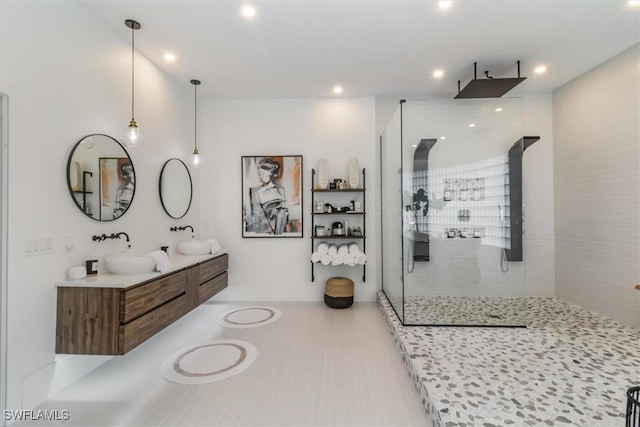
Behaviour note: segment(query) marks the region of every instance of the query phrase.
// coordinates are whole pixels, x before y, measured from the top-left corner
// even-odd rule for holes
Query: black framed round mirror
[[[166,213],[171,217],[175,219],[184,217],[187,213],[191,205],[193,192],[191,175],[185,163],[181,159],[173,158],[165,162],[162,169],[159,180],[159,194],[162,205]]]
[[[108,135],[100,134],[93,134],[84,137],[75,144],[69,156],[67,166],[67,183],[70,194],[76,206],[87,216],[98,221],[112,221],[122,216],[129,208],[133,200],[135,192],[135,172],[132,161],[124,147],[116,140]]]

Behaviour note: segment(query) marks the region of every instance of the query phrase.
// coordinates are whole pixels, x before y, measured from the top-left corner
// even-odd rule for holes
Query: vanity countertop
[[[105,272],[101,272],[94,276],[87,276],[85,279],[60,281],[55,283],[56,287],[92,287],[125,288],[157,278],[169,274],[210,259],[213,259],[228,253],[227,249],[222,249],[214,254],[198,255],[191,255],[173,254],[169,257],[171,262],[172,268],[164,273],[156,271],[148,273],[136,274],[112,274]]]

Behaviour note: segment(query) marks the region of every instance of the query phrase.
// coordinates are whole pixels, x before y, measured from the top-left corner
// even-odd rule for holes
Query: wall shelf
[[[346,239],[350,240],[361,239],[366,239],[366,237],[364,236],[311,236],[312,239],[323,239],[327,240],[338,239]]]
[[[334,241],[347,243],[348,241],[357,242],[361,253],[365,255],[366,227],[366,212],[364,211],[366,204],[366,191],[365,184],[366,172],[363,167],[361,174],[362,184],[362,188],[334,189],[319,189],[315,188],[316,176],[316,171],[312,168],[311,190],[313,207],[313,211],[311,215],[311,253],[313,254],[319,244],[319,241]],[[360,210],[335,211],[331,212],[321,212],[315,211],[317,196],[321,194],[332,197],[331,201],[337,203],[345,198],[338,195],[351,194],[361,197],[360,204]],[[361,235],[348,235],[349,230],[344,230],[345,235],[316,235],[316,226],[326,226],[327,232],[331,232],[328,224],[322,222],[322,218],[331,217],[337,217],[354,218],[355,224],[350,222],[349,226],[353,225],[361,229]],[[311,265],[311,280],[315,282],[315,268],[316,264],[312,260]],[[362,281],[366,283],[366,260],[362,267]],[[322,200],[323,209],[327,200]],[[325,267],[331,267],[334,266],[330,264]],[[359,264],[353,267],[360,266]]]

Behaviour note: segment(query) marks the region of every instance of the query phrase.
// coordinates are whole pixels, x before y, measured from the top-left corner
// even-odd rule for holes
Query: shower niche
[[[383,290],[404,324],[460,326],[524,326],[523,211],[523,152],[540,138],[534,136],[523,136],[520,98],[498,99],[402,101],[380,140],[382,225]],[[393,205],[402,207],[402,212],[394,213]],[[394,257],[392,253],[401,253],[402,257]]]

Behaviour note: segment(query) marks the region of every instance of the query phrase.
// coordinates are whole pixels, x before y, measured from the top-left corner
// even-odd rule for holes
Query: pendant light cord
[[[201,84],[200,80],[193,79],[189,82],[194,85],[194,155],[198,154],[197,145],[197,86]]]
[[[135,44],[134,38],[135,30],[134,25],[131,26],[132,36],[132,55],[131,53],[132,59],[132,79],[131,77],[132,85],[132,91],[131,95],[132,99],[132,121],[135,121],[134,116],[134,93],[135,87],[134,80],[135,72],[134,74],[135,62],[134,46]]]

